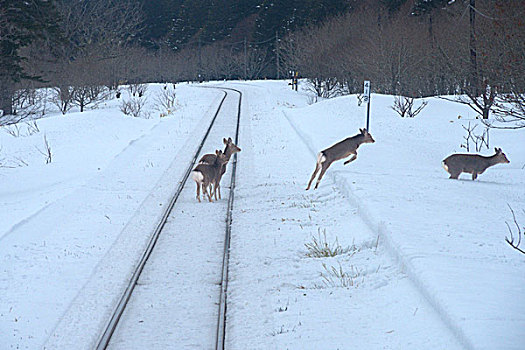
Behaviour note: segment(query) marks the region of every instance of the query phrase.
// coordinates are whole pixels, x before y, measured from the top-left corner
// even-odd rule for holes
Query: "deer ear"
[[[233,142],[232,141],[231,137],[229,137],[228,140],[229,143]]]
[[[227,139],[225,138],[223,138],[223,143],[226,144],[227,144]]]
[[[362,134],[363,133],[363,129],[360,128],[359,130]]]
[[[501,149],[497,148],[495,148],[495,152],[498,153],[502,152],[501,151]]]

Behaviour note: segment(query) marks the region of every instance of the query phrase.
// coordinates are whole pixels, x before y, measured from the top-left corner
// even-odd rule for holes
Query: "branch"
[[[519,251],[520,253],[525,254],[525,250],[519,247],[521,243],[521,238],[522,232],[520,227],[518,223],[514,212],[511,206],[509,205],[508,205],[513,217],[513,222],[517,229],[517,242],[515,242],[515,237],[513,236],[513,232],[508,222],[505,222],[507,226],[510,233],[510,238],[506,236],[505,239],[508,244],[513,248]]]

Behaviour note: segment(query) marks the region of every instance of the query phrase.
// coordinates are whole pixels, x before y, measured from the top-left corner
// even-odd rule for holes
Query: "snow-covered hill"
[[[468,107],[438,98],[427,99],[429,105],[415,118],[401,118],[392,110],[393,96],[372,95],[370,131],[377,142],[360,146],[357,160],[344,167],[341,161],[331,166],[317,191],[304,191],[315,165],[316,153],[365,127],[366,108],[357,106],[356,96],[344,96],[310,105],[307,91],[292,92],[284,81],[211,83],[207,86],[234,87],[244,92],[237,189],[234,217],[227,343],[229,349],[434,349],[520,349],[525,335],[525,256],[506,244],[507,222],[516,233],[510,206],[522,228],[525,224],[525,130],[490,130],[489,149],[483,148],[480,153],[492,155],[494,147],[501,147],[511,161],[488,169],[473,182],[467,174],[450,181],[440,162],[453,152],[464,152],[464,126],[479,124],[476,133],[484,129]],[[161,87],[153,84],[148,91],[152,119],[136,119],[121,114],[116,99],[85,113],[53,114],[36,122],[39,130],[28,131],[26,123],[0,136],[0,349],[43,348],[81,306],[74,304],[97,272],[111,264],[116,275],[123,261],[106,261],[112,247],[122,245],[124,259],[133,260],[144,241],[128,241],[120,234],[137,213],[153,219],[162,211],[148,201],[155,192],[155,203],[168,200],[170,184],[186,166],[185,155],[208,121],[222,94],[218,89],[202,89],[194,85],[177,85],[177,111],[162,119],[152,104]],[[348,251],[331,258],[311,258],[305,245],[325,236],[329,243],[337,242]],[[100,325],[86,321],[78,330],[89,343]],[[331,267],[353,276],[343,288]],[[44,134],[53,158],[47,165]],[[185,233],[205,237],[207,233],[195,228]]]

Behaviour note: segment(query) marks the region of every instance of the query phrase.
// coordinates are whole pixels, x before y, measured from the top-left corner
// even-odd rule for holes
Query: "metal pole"
[[[371,97],[370,93],[371,87],[370,81],[366,80],[364,82],[363,99],[367,104],[367,112],[366,129],[369,130],[370,109]]]
[[[370,108],[371,98],[368,99],[367,108],[367,118],[366,127],[367,131],[370,131],[369,125],[370,113]]]

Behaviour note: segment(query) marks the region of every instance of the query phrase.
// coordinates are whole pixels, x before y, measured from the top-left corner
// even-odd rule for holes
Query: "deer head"
[[[494,157],[498,162],[499,163],[510,163],[510,162],[506,156],[503,152],[501,148],[495,148],[495,153]]]
[[[367,130],[366,128],[362,128],[364,129],[359,129],[361,133],[364,137],[363,143],[374,143],[375,141],[372,136]]]
[[[224,153],[220,150],[216,150],[215,153],[217,157],[217,159],[216,157],[218,163],[221,164],[228,162],[228,160],[225,153]]]
[[[225,138],[223,138],[223,142],[225,145],[226,146],[225,149],[224,153],[225,153],[227,158],[229,159],[233,154],[241,151],[241,148],[234,144],[231,138],[231,137],[227,139]]]

